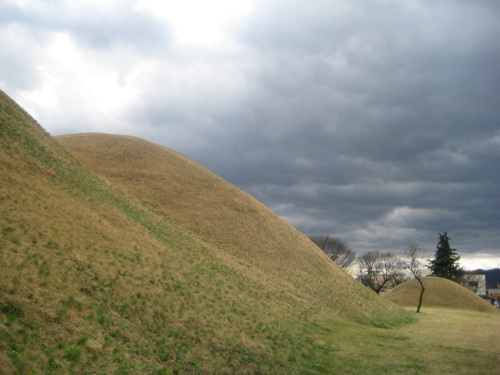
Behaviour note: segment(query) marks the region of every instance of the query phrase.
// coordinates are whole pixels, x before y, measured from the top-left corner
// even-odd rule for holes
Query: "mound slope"
[[[75,134],[55,138],[87,168],[111,181],[140,200],[153,210],[212,245],[237,259],[245,266],[253,270],[264,279],[273,283],[278,290],[307,306],[310,312],[333,314],[363,322],[375,321],[384,316],[390,317],[393,313],[393,307],[384,304],[327,258],[309,239],[248,194],[225,181],[189,158],[165,147],[134,137],[105,134]]]
[[[147,373],[200,369],[208,373],[231,373],[232,362],[245,358],[243,372],[254,372],[258,362],[264,368],[273,367],[271,341],[265,338],[266,331],[279,335],[282,330],[269,315],[273,311],[281,312],[286,322],[286,313],[280,304],[265,298],[270,289],[253,273],[201,240],[153,213],[132,197],[86,170],[41,128],[35,121],[4,94],[0,93],[0,369],[5,373]]]
[[[471,291],[457,283],[449,280],[437,277],[427,277],[422,280],[425,288],[422,307],[435,307],[467,310],[496,312],[496,309],[489,303],[481,298]],[[416,279],[411,279],[397,286],[385,294],[385,298],[401,306],[417,306],[420,292],[420,286]]]
[[[335,316],[370,324],[393,325],[408,319],[408,315],[396,306],[369,293],[310,248],[311,257],[299,254],[306,242],[301,235],[246,194],[237,192],[234,199],[230,193],[237,190],[188,159],[178,155],[173,168],[190,170],[193,176],[205,175],[210,182],[198,192],[200,200],[213,189],[223,189],[234,219],[243,223],[229,228],[247,232],[243,238],[256,243],[239,247],[236,237],[220,236],[218,222],[220,201],[204,201],[214,214],[205,214],[212,226],[190,226],[159,209],[128,187],[134,184],[116,184],[111,177],[98,176],[87,169],[48,134],[25,112],[0,91],[0,369],[6,373],[257,373],[298,373],[314,364],[314,350],[314,343],[303,335],[313,317],[317,321]],[[286,260],[295,256],[304,260],[305,266]],[[242,220],[253,212],[255,222]],[[173,184],[187,177],[180,172]],[[260,224],[271,228],[260,233]],[[311,284],[301,287],[298,281]],[[272,234],[276,240],[264,238]]]

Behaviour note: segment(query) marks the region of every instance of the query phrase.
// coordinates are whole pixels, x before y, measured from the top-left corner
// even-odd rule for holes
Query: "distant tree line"
[[[474,287],[477,283],[472,280],[473,277],[461,268],[459,262],[460,258],[455,249],[451,248],[449,235],[445,232],[440,234],[434,259],[428,261],[430,265],[425,265],[421,260],[424,251],[416,241],[409,241],[408,245],[403,254],[399,255],[388,252],[371,251],[357,257],[354,251],[340,238],[327,235],[313,235],[308,237],[333,261],[344,270],[348,270],[357,263],[357,279],[364,285],[378,294],[403,282],[405,274],[409,274],[419,282],[420,290],[417,312],[420,312],[425,289],[422,280],[424,268],[431,270],[430,276],[446,278],[462,284],[475,292]]]

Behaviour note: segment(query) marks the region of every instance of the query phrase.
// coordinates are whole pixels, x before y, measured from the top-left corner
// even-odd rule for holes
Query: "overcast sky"
[[[134,135],[170,147],[191,157],[231,183],[247,191],[306,234],[328,234],[342,238],[359,254],[372,250],[402,251],[411,239],[426,247],[432,258],[440,233],[447,231],[466,268],[500,266],[500,2],[484,0],[399,1],[295,0],[182,0],[86,0],[0,0],[0,88],[18,102],[52,135],[86,132],[103,132]]]

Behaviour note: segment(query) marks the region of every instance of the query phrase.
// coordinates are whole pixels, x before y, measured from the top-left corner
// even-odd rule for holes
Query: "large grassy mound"
[[[305,236],[249,195],[217,176],[194,161],[170,149],[134,137],[103,134],[77,134],[55,138],[87,168],[108,179],[139,199],[155,211],[217,248],[234,257],[246,267],[252,270],[283,294],[283,298],[307,308],[312,313],[324,312],[365,323],[380,323],[384,320],[393,318],[394,311],[391,306],[384,304],[377,298],[333,263]]]
[[[445,279],[437,277],[427,277],[422,279],[425,288],[422,307],[436,307],[467,310],[496,312],[496,308],[489,303],[458,283]],[[416,279],[411,279],[397,286],[384,295],[387,299],[399,305],[411,307],[412,306],[417,307],[420,291],[420,285]]]
[[[182,181],[202,184],[190,191],[196,198],[189,202],[183,194],[170,197],[181,206],[198,204],[191,219],[200,226],[186,224],[190,215],[184,221],[159,209],[164,204],[154,198],[148,201],[127,184],[115,184],[113,176],[99,177],[87,169],[50,136],[26,113],[0,91],[0,372],[7,373],[293,373],[315,372],[317,345],[309,334],[319,322],[335,317],[365,324],[392,326],[408,320],[410,316],[399,308],[367,291],[332,264],[300,234],[253,199],[210,173],[195,163],[171,151],[172,158],[170,183],[179,190],[188,189]],[[144,150],[129,160],[152,159]],[[165,148],[134,140],[161,153]],[[206,186],[189,177],[189,173],[206,181]],[[229,222],[220,218],[228,213],[233,212]],[[207,200],[211,188],[216,198]],[[124,155],[114,154],[122,162]],[[218,228],[224,221],[228,228]],[[125,155],[135,151],[123,149]]]

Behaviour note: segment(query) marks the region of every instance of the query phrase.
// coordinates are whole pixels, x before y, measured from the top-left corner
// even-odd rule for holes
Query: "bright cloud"
[[[173,27],[177,42],[180,44],[191,44],[212,47],[228,44],[232,39],[228,34],[235,21],[250,14],[252,10],[252,0],[214,0],[210,1],[196,0],[173,1],[155,0],[139,0],[135,8],[140,11],[145,11],[156,17],[166,20]]]
[[[102,121],[106,122],[108,127],[115,127],[117,131],[126,129],[127,123],[115,114],[125,111],[133,103],[137,101],[140,93],[134,88],[136,73],[136,69],[128,70],[119,65],[114,65],[112,61],[108,61],[96,57],[92,51],[82,50],[68,34],[60,32],[54,34],[44,51],[44,59],[40,60],[36,68],[40,83],[36,90],[25,90],[21,92],[20,99],[35,117],[41,114],[55,125],[52,130],[58,133],[69,126],[68,122],[81,126],[83,131],[96,131],[95,125]],[[80,106],[85,102],[85,107]]]

